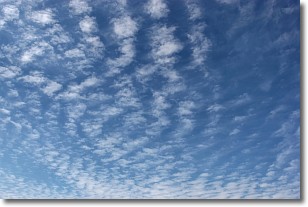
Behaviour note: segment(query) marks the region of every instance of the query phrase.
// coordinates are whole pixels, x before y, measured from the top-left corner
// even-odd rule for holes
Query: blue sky
[[[206,199],[245,198],[300,198],[300,46],[299,1],[181,0],[117,0],[94,0],[48,1],[36,0],[0,0],[0,197],[5,199],[12,198],[198,198]]]

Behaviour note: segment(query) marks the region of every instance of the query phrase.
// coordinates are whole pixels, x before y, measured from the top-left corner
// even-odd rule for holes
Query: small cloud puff
[[[229,134],[229,136],[235,135],[239,133],[240,131],[240,130],[236,128],[237,129],[232,130]]]
[[[115,34],[116,34],[118,38],[126,38],[134,36],[138,29],[138,25],[137,24],[132,18],[128,16],[124,16],[124,17],[117,18],[113,20],[113,30]]]
[[[13,78],[20,74],[21,70],[20,68],[13,66],[8,67],[4,67],[0,66],[0,78],[4,78],[8,79]]]
[[[88,1],[80,0],[71,0],[69,3],[69,7],[70,7],[73,13],[79,15],[79,14],[88,13],[92,10],[89,6],[87,2]]]
[[[159,19],[163,17],[167,17],[169,10],[166,3],[162,0],[149,0],[147,4],[145,5],[145,9],[148,14],[153,18],[155,19]]]
[[[53,81],[49,81],[46,87],[43,88],[42,91],[49,96],[52,96],[53,94],[61,89],[62,89],[62,85],[58,83]]]
[[[19,17],[19,10],[16,6],[12,5],[7,5],[3,7],[2,10],[3,15],[4,15],[3,19],[6,21],[15,20],[13,19],[18,19]]]
[[[86,17],[79,22],[79,26],[82,32],[87,33],[91,33],[96,31],[97,29],[97,27],[96,22],[95,22],[93,17],[86,16]]]
[[[175,38],[173,34],[176,28],[174,27],[170,27],[162,26],[160,27],[156,26],[154,27],[153,27],[151,35],[152,43],[151,42],[152,47],[153,59],[155,59],[157,63],[163,64],[170,63],[174,63],[174,59],[173,55],[179,52],[183,49],[183,46],[179,40]]]
[[[54,14],[53,13],[50,9],[44,9],[46,10],[35,11],[30,14],[29,18],[34,22],[42,25],[46,25],[54,23],[56,21],[53,18]]]

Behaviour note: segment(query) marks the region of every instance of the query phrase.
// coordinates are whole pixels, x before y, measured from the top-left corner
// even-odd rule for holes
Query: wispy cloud
[[[211,41],[205,36],[203,30],[205,29],[205,25],[203,24],[198,24],[200,25],[195,25],[192,29],[191,33],[189,34],[188,35],[188,39],[189,38],[192,45],[192,51],[193,61],[196,66],[200,66],[204,64],[206,60],[207,56],[208,51],[209,52],[212,45]]]

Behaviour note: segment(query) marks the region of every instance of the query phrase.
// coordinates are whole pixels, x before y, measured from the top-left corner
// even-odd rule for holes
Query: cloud
[[[33,22],[43,25],[46,25],[51,24],[55,22],[54,18],[53,20],[54,15],[51,9],[47,9],[38,11],[31,12],[31,13],[29,17]]]
[[[229,134],[229,136],[235,135],[239,133],[241,130],[240,130],[236,128],[237,129],[232,130]]]
[[[44,41],[35,43],[28,49],[22,54],[21,59],[22,63],[28,63],[33,61],[37,56],[41,56],[47,52],[48,51],[53,51],[53,47],[51,45]]]
[[[0,53],[3,60],[0,69],[0,82],[2,93],[0,97],[0,146],[0,164],[4,158],[8,165],[0,167],[0,195],[6,198],[134,198],[222,199],[227,198],[300,198],[299,158],[300,114],[299,109],[287,115],[293,102],[287,92],[282,107],[269,102],[257,107],[263,115],[269,112],[268,117],[263,124],[264,130],[255,131],[250,125],[264,120],[264,116],[259,116],[254,106],[249,106],[248,114],[243,114],[240,108],[251,104],[261,91],[262,80],[255,84],[258,90],[236,95],[234,91],[223,91],[226,76],[234,73],[221,74],[210,67],[208,77],[200,76],[198,71],[187,71],[187,68],[207,69],[207,58],[217,40],[225,43],[224,35],[209,39],[207,33],[215,23],[202,19],[214,12],[196,0],[185,1],[189,15],[183,15],[183,20],[176,23],[163,18],[177,13],[172,1],[149,1],[141,5],[145,9],[149,4],[166,5],[148,8],[161,12],[149,12],[150,19],[143,19],[144,13],[139,14],[130,1],[97,1],[73,0],[64,4],[49,4],[52,20],[28,21],[32,13],[46,10],[46,6],[37,1],[30,1],[25,6],[17,2],[15,6],[19,13],[18,18],[8,9],[4,15],[5,3],[0,10],[0,25],[5,25]],[[232,11],[236,12],[246,6],[234,4]],[[213,4],[218,10],[225,6],[233,6],[222,1],[223,5]],[[278,43],[292,36],[282,34]],[[225,23],[226,28],[233,27],[231,19]],[[38,173],[49,181],[31,176]],[[276,82],[272,82],[267,95],[271,92]],[[61,10],[72,12],[64,17]],[[220,50],[215,51],[214,57],[220,57]],[[16,175],[15,166],[23,170]],[[208,9],[208,14],[203,16],[203,9]],[[110,76],[111,71],[117,71]],[[232,96],[222,96],[226,93]],[[230,139],[224,139],[227,134]],[[250,159],[254,154],[256,159]]]
[[[192,0],[189,0],[185,1],[187,9],[188,9],[189,17],[189,19],[193,21],[198,20],[202,18],[202,13],[201,9],[198,5],[196,1]]]
[[[5,67],[0,66],[0,77],[2,78],[9,79],[13,78],[17,76],[21,73],[21,69],[15,66]]]
[[[130,88],[122,88],[117,92],[115,96],[117,99],[117,103],[122,106],[131,107],[139,108],[141,105],[139,99],[137,98],[135,90],[134,90]]]
[[[134,37],[139,28],[137,22],[134,21],[130,16],[126,15],[122,15],[121,17],[115,18],[110,22],[113,24],[113,31],[117,39],[121,41],[118,42],[119,48],[120,56],[116,58],[110,58],[107,60],[107,64],[110,68],[108,72],[107,71],[107,76],[113,76],[116,74],[120,73],[120,69],[129,65],[133,60],[135,56],[135,48],[134,43],[135,39]]]
[[[87,108],[87,107],[88,106],[83,103],[78,103],[73,105],[72,105],[69,107],[67,107],[68,117],[71,119],[75,120],[82,116],[85,112]]]
[[[146,3],[145,8],[146,12],[153,18],[155,19],[159,19],[163,17],[167,17],[169,10],[166,3],[165,4],[164,0],[150,0]]]
[[[247,119],[249,117],[247,116],[236,116],[232,119],[236,122],[241,122]]]
[[[207,108],[207,111],[212,112],[217,112],[225,108],[225,107],[219,104],[214,104],[210,106]]]
[[[84,58],[85,56],[84,52],[81,50],[77,48],[76,48],[69,50],[65,52],[65,56],[69,58]]]
[[[84,81],[79,84],[74,83],[74,84],[69,85],[67,90],[61,93],[57,96],[57,99],[61,99],[70,100],[84,98],[86,98],[81,96],[81,93],[88,88],[91,87],[99,85],[102,81],[95,77],[95,76],[91,76],[87,78]]]
[[[42,89],[43,92],[49,96],[53,96],[54,93],[62,89],[62,85],[58,83],[53,81],[49,81],[47,84],[47,86]]]
[[[83,0],[71,0],[69,3],[69,7],[70,7],[73,13],[78,15],[91,12],[92,8],[88,5],[87,1]]]
[[[252,100],[251,96],[246,93],[244,93],[241,95],[236,99],[231,101],[230,104],[230,105],[236,107],[234,106],[238,106],[243,105],[248,103]]]
[[[18,79],[20,79],[24,81],[24,82],[33,84],[34,85],[39,85],[45,82],[46,82],[46,78],[43,75],[43,74],[37,71],[32,72],[30,75],[28,75],[24,76]]]
[[[278,106],[274,109],[269,112],[269,114],[268,118],[272,119],[276,117],[277,115],[278,114],[283,111],[287,109],[286,108],[284,105],[279,105],[281,106]]]
[[[179,115],[182,116],[192,115],[192,109],[194,109],[196,107],[194,103],[195,102],[189,101],[183,101],[185,102],[180,102],[178,110]]]
[[[43,93],[47,94],[49,96],[53,96],[54,93],[62,89],[62,85],[54,81],[47,79],[49,78],[44,77],[42,73],[37,71],[33,71],[35,72],[31,72],[31,74],[18,78],[18,79],[23,81],[23,82],[27,83],[40,87]]]
[[[16,6],[12,5],[6,5],[2,8],[2,12],[4,17],[4,21],[11,21],[17,19],[19,19],[19,10]]]
[[[238,2],[238,0],[216,0],[216,2],[223,4],[234,4]]]
[[[82,32],[87,33],[91,33],[97,31],[97,26],[95,21],[93,17],[86,16],[79,22],[79,26]]]
[[[205,29],[205,25],[203,24],[197,24],[199,25],[194,25],[191,31],[188,35],[188,37],[191,43],[192,47],[193,64],[196,66],[203,66],[207,57],[207,55],[210,50],[212,46],[212,44],[210,40],[205,36],[203,30]]]
[[[0,113],[4,114],[5,115],[10,115],[10,111],[6,109],[2,108],[0,108]]]
[[[124,16],[119,18],[113,19],[113,30],[115,34],[116,34],[118,38],[128,38],[134,36],[135,34],[138,30],[138,26],[136,22],[129,16]]]
[[[142,66],[136,70],[136,76],[138,80],[138,81],[143,82],[145,82],[151,79],[152,75],[158,70],[157,66],[150,64],[148,65],[146,65]]]
[[[121,43],[119,51],[121,52],[121,56],[117,58],[113,59],[109,59],[107,62],[108,65],[114,68],[125,67],[129,65],[133,60],[133,59],[135,56],[135,47],[133,43],[133,39],[131,38],[127,38],[129,39],[124,39]]]
[[[180,41],[175,38],[173,34],[176,28],[174,27],[158,26],[154,26],[156,27],[153,27],[151,35],[152,43],[151,42],[153,58],[157,63],[162,64],[174,63],[175,61],[174,57],[171,57],[175,54],[179,52],[183,49],[183,47]]]

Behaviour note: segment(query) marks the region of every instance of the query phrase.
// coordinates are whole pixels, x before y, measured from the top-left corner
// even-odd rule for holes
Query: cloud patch
[[[146,12],[153,18],[155,19],[159,19],[167,16],[169,12],[168,6],[167,5],[164,0],[150,0],[146,3],[145,8]]]

